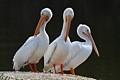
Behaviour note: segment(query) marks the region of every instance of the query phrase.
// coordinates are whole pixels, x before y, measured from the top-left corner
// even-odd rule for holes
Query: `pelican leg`
[[[32,64],[34,65],[34,72],[38,72],[37,69],[37,65],[36,64]]]
[[[33,67],[32,69],[32,64],[29,63],[29,67],[32,72],[34,72]]]
[[[63,68],[63,64],[60,65],[61,70],[61,74],[64,74]]]
[[[73,76],[74,74],[75,76],[75,73],[73,68],[70,68],[70,70]]]
[[[53,64],[55,74],[57,74],[56,68],[56,64]]]

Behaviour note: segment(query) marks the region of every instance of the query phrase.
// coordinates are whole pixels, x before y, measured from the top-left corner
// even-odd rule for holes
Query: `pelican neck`
[[[64,38],[65,38],[67,31],[66,33],[67,29],[67,25],[65,21],[63,23],[63,27],[61,33],[61,35],[60,36]]]
[[[41,32],[39,33],[44,32],[45,32],[46,24],[48,23],[44,23],[41,27],[39,31]]]
[[[92,45],[92,43],[90,39],[86,37],[84,40],[85,40],[85,44],[86,42],[88,45]]]

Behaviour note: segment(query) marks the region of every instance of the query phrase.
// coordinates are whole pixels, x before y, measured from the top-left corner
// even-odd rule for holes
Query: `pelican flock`
[[[92,52],[93,47],[95,51],[98,56],[99,56],[99,53],[93,38],[91,34],[91,32],[90,28],[86,25],[80,24],[77,29],[77,32],[78,36],[84,40],[85,40],[85,42],[75,41],[71,42],[69,36],[69,32],[71,24],[71,22],[74,16],[74,12],[72,8],[66,8],[63,13],[63,27],[60,36],[55,39],[54,41],[49,44],[49,37],[46,32],[45,29],[46,26],[48,22],[49,22],[53,15],[51,10],[48,8],[44,8],[41,12],[41,17],[39,21],[33,36],[29,37],[25,43],[21,46],[15,54],[13,60],[14,64],[13,65],[13,69],[18,70],[20,70],[20,68],[25,66],[28,65],[29,65],[31,71],[33,72],[37,72],[37,67],[36,65],[43,56],[44,56],[44,66],[43,70],[44,72],[48,72],[49,70],[54,69],[54,73],[61,72],[61,74],[64,74],[64,69],[65,71],[70,70],[73,75],[75,74],[74,69],[84,62],[90,55]]]
[[[42,10],[41,13],[41,17],[39,21],[35,31],[34,36],[29,37],[25,43],[21,46],[14,56],[13,60],[14,64],[13,65],[13,69],[18,70],[22,67],[24,67],[24,66],[29,64],[29,66],[32,72],[37,72],[36,64],[37,64],[46,51],[49,45],[49,38],[45,30],[45,28],[47,24],[50,20],[52,17],[52,11],[48,8],[46,8]],[[32,64],[34,65],[34,69],[32,68]]]

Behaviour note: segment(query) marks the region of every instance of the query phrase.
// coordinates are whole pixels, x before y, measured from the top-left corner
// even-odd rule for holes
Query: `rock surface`
[[[26,72],[16,71],[18,72],[12,71],[14,72],[6,71],[1,71],[0,74],[0,80],[96,80],[96,79],[85,77],[80,76],[76,75],[66,74],[63,75],[59,74],[45,73],[40,73]]]

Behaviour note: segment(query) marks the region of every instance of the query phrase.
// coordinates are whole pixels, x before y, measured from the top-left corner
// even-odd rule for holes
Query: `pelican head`
[[[51,21],[49,20],[51,19],[53,15],[51,10],[49,8],[45,8],[41,11],[40,15],[42,16],[40,17],[45,19],[45,22]]]
[[[77,33],[82,39],[87,40],[88,38],[88,36],[84,35],[87,34],[88,35],[89,32],[91,35],[91,31],[90,28],[86,25],[80,24],[77,29]]]
[[[92,43],[92,45],[95,51],[99,58],[99,53],[93,38],[91,34],[91,32],[90,28],[86,25],[84,25],[80,24],[77,29],[77,33],[82,39],[87,40],[89,39]]]
[[[72,20],[74,16],[74,12],[72,8],[66,8],[64,11],[63,15],[63,19],[66,21],[68,20],[66,19]]]
[[[65,36],[64,39],[66,41],[68,36],[71,23],[72,20],[74,16],[74,12],[72,8],[67,8],[64,10],[63,17],[63,18],[66,23],[66,29],[67,27],[66,31],[67,29],[66,34]]]
[[[53,15],[51,10],[48,8],[44,8],[41,12],[40,14],[41,16],[35,31],[34,35],[36,36],[39,32],[41,28],[43,25],[44,24],[48,22],[49,22]]]

